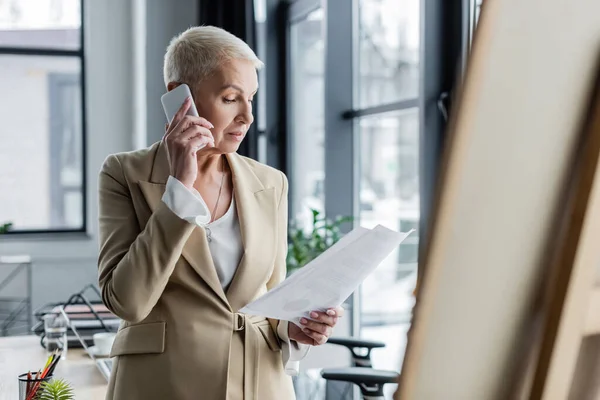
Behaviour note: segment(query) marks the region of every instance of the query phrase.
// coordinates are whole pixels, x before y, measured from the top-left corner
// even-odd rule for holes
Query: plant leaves
[[[38,392],[40,396],[36,396],[36,399],[41,400],[74,400],[74,395],[73,390],[69,383],[62,379],[53,379],[48,382],[42,383]]]
[[[325,251],[339,240],[342,235],[339,227],[344,223],[353,221],[354,217],[339,217],[334,220],[329,219],[322,215],[320,211],[315,209],[311,209],[312,219],[312,226],[309,230],[305,227],[299,227],[297,222],[290,224],[290,228],[288,234],[288,253],[286,259],[288,274],[299,268],[304,266]]]
[[[10,222],[8,222],[1,225],[0,226],[0,234],[1,234],[5,233],[9,231],[13,224]]]

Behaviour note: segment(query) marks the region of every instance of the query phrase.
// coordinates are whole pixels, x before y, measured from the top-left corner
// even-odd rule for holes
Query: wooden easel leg
[[[572,384],[584,330],[589,303],[599,257],[600,216],[600,79],[595,84],[590,108],[582,128],[581,144],[575,158],[572,178],[568,187],[568,199],[563,211],[564,218],[555,233],[561,238],[548,271],[552,274],[547,284],[545,301],[542,312],[543,318],[539,338],[539,351],[534,357],[534,370],[530,385],[524,385],[524,390],[518,398],[534,400],[562,400],[568,398]],[[586,343],[584,347],[593,346],[595,354],[600,355],[600,347],[596,348],[597,342]],[[577,400],[587,397],[576,397]]]
[[[579,400],[594,400],[600,398],[600,336],[590,336],[582,339],[578,358],[568,399]]]

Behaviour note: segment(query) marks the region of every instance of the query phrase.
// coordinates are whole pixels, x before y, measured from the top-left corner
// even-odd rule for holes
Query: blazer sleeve
[[[195,226],[180,218],[163,202],[155,209],[143,230],[139,227],[129,188],[124,175],[122,166],[117,156],[111,155],[106,159],[99,176],[99,242],[100,247],[98,264],[99,272],[99,283],[104,303],[115,315],[129,322],[139,322],[146,318],[158,301],[179,258],[187,239]]]

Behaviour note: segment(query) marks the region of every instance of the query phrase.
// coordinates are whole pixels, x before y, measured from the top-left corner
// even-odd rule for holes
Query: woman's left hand
[[[298,342],[299,343],[315,346],[321,345],[326,343],[338,321],[344,314],[344,309],[341,307],[328,309],[326,313],[318,311],[312,311],[310,315],[312,320],[305,318],[301,318],[300,322],[303,327],[299,327],[293,323],[289,323],[288,332],[289,338]]]

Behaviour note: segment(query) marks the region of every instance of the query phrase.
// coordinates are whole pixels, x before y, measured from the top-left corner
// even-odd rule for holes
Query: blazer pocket
[[[151,323],[146,323],[131,325],[121,329],[117,334],[111,350],[110,357],[131,354],[143,354],[164,353],[165,341],[166,322],[153,322]]]
[[[269,323],[258,325],[258,329],[264,338],[269,348],[273,351],[277,351],[281,350],[281,346],[278,338],[274,331]]]

